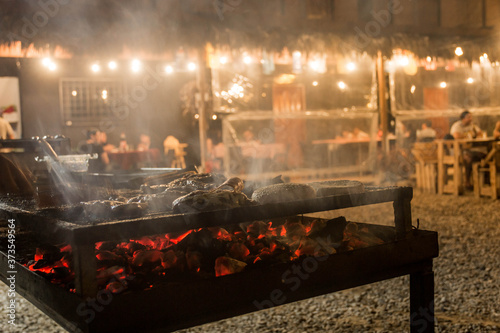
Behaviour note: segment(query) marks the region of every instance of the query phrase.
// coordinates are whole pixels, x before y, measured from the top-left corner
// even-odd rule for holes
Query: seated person
[[[473,123],[473,119],[472,115],[469,111],[465,110],[460,114],[460,119],[452,125],[450,132],[454,139],[476,138],[482,136],[483,132],[478,126]],[[484,147],[480,148],[463,149],[463,155],[465,170],[465,179],[466,177],[465,185],[466,189],[472,189],[473,187],[471,182],[472,164],[479,161],[486,156],[486,151],[484,151]]]
[[[436,139],[436,132],[431,126],[431,125],[430,121],[426,121],[421,125],[421,129],[416,131],[416,133],[417,141],[424,142],[428,142],[432,141]]]
[[[78,146],[78,151],[83,154],[91,154],[89,155],[97,154],[97,159],[90,159],[88,171],[91,172],[100,172],[105,171],[110,164],[109,159],[107,152],[104,151],[102,143],[100,141],[101,132],[97,130],[87,130],[87,140]]]
[[[497,121],[495,127],[493,131],[493,136],[495,140],[499,140],[500,138],[500,121]]]
[[[138,145],[137,146],[137,150],[140,151],[144,151],[149,150],[151,145],[151,141],[150,136],[145,134],[141,134],[140,137],[140,141]]]

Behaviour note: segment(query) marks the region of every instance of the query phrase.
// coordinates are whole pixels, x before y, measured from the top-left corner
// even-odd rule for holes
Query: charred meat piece
[[[216,210],[227,209],[243,206],[254,205],[254,201],[250,200],[245,194],[228,190],[202,191],[201,190],[192,192],[175,200],[173,203],[173,211],[176,213],[193,213]]]
[[[193,191],[200,190],[204,190],[208,191],[217,187],[226,181],[226,177],[220,174],[208,173],[204,173],[200,174],[188,174],[181,178],[177,179],[173,181],[168,184],[168,188],[183,191],[188,193]]]
[[[134,202],[130,203],[124,203],[119,201],[105,200],[97,200],[93,201],[85,202],[82,203],[85,216],[90,219],[95,220],[107,219],[114,218],[133,218],[137,217],[142,216],[147,205],[143,203]]]
[[[170,211],[172,208],[172,204],[174,200],[178,198],[187,194],[186,192],[172,189],[167,190],[156,194],[148,194],[142,195],[129,199],[128,203],[144,203],[148,205],[148,211],[154,213],[159,212]]]

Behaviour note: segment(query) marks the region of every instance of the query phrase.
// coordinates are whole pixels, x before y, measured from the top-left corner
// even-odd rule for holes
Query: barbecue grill
[[[73,270],[75,274],[75,293],[62,288],[30,270],[19,262],[15,264],[16,278],[16,291],[69,331],[83,332],[170,331],[193,326],[316,296],[408,274],[410,275],[410,317],[411,332],[434,332],[433,298],[434,288],[432,261],[438,254],[437,232],[412,229],[411,212],[412,187],[367,187],[363,193],[330,196],[304,200],[189,214],[159,214],[132,219],[113,220],[95,224],[79,224],[69,221],[64,213],[48,214],[46,210],[37,209],[32,201],[19,198],[4,198],[0,200],[0,219],[14,219],[18,228],[54,244],[63,241],[69,243],[73,250]],[[393,202],[395,227],[365,224],[380,234],[393,235],[383,244],[330,255],[311,264],[309,256],[303,256],[292,262],[266,265],[225,276],[169,282],[143,289],[114,294],[98,289],[96,281],[96,261],[95,242],[118,241],[129,238],[218,226],[228,226],[249,221],[264,220],[380,203]],[[298,288],[292,288],[284,275],[297,267],[308,269],[307,279],[301,280]],[[7,251],[1,250],[0,277],[6,284],[9,270]],[[337,219],[328,223],[344,223]]]

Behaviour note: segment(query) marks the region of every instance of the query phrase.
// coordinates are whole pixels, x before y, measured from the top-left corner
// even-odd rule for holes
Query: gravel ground
[[[412,203],[412,213],[414,226],[419,218],[421,229],[432,230],[439,232],[440,256],[434,261],[435,287],[436,332],[500,332],[500,201],[486,198],[476,199],[470,194],[459,197],[424,194],[415,191]],[[182,333],[209,332],[409,332],[409,277],[405,276],[369,285],[310,299],[181,331]],[[7,287],[2,283],[0,287],[0,332],[65,332],[59,326],[21,297],[17,296],[17,327],[11,327],[7,322]],[[392,204],[383,204],[367,207],[337,211],[335,215],[343,215],[352,221],[385,224],[391,224]]]

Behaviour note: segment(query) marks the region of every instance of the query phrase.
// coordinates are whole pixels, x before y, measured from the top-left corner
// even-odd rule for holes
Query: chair
[[[479,162],[474,163],[472,172],[474,188],[474,195],[478,198],[482,196],[489,196],[494,199],[498,198],[500,179],[496,169],[499,167],[500,157],[499,143],[494,143],[492,148],[486,156]],[[489,182],[486,180],[489,179]]]
[[[184,149],[189,145],[185,143],[180,143],[178,139],[173,136],[169,135],[163,142],[164,146],[164,150],[165,156],[169,156],[173,153],[171,165],[172,168],[182,168],[182,169],[186,168],[185,157],[187,154]],[[172,153],[169,151],[172,150]]]
[[[464,190],[463,185],[463,167],[464,167],[462,154],[459,142],[452,140],[438,140],[438,193],[443,194],[448,193],[456,195],[462,194]]]
[[[436,142],[415,142],[411,150],[411,151],[416,161],[415,167],[416,181],[416,187],[426,192],[437,193],[437,179],[438,151]]]

